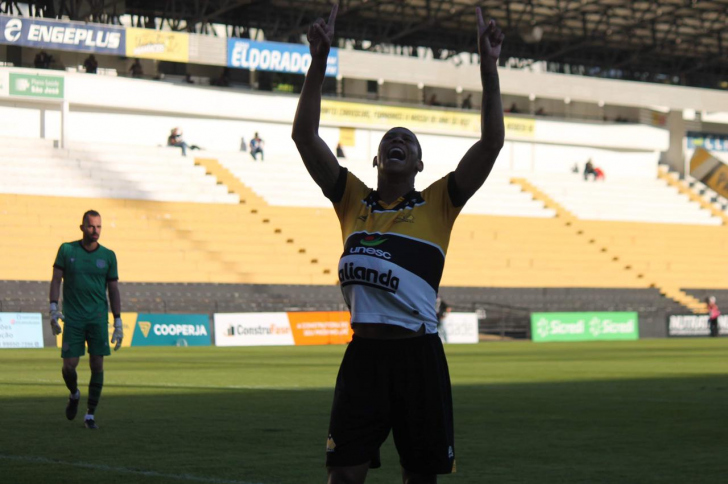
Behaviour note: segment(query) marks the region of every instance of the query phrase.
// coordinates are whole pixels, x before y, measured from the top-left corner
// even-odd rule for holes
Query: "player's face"
[[[96,242],[99,240],[102,226],[101,225],[101,216],[87,216],[81,226],[81,229],[83,233],[83,237],[86,242]]]
[[[380,172],[395,174],[410,174],[414,176],[418,172],[422,171],[423,167],[419,151],[419,145],[416,136],[409,129],[398,127],[390,130],[385,134],[380,143],[378,151],[378,155],[375,161],[377,167]]]

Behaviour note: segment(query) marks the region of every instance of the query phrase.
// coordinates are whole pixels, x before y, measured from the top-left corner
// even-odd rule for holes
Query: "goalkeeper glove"
[[[117,351],[121,346],[123,338],[123,328],[122,321],[120,317],[114,317],[114,329],[111,340],[111,344],[115,343],[114,351]]]
[[[61,320],[65,320],[64,316],[58,308],[58,302],[51,302],[49,311],[50,317],[50,324],[52,328],[53,335],[58,335],[62,333],[62,329],[58,321]]]

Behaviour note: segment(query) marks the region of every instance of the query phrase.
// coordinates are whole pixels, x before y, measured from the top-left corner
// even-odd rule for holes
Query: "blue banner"
[[[687,135],[688,149],[694,149],[698,147],[701,147],[709,151],[715,152],[718,151],[723,152],[728,151],[728,135],[694,132],[688,131]]]
[[[121,27],[71,22],[65,22],[23,17],[16,17],[0,15],[0,43],[7,44],[48,49],[92,52],[102,54],[125,55],[126,48],[125,35],[125,29]]]
[[[209,316],[205,314],[152,314],[138,313],[137,322],[132,339],[131,346],[211,346],[211,341]]]
[[[282,72],[300,74],[305,74],[310,66],[311,62],[311,57],[308,46],[275,42],[262,42],[232,38],[228,40],[228,67],[265,71]],[[327,59],[326,76],[333,77],[338,75],[339,69],[338,49],[332,48]]]

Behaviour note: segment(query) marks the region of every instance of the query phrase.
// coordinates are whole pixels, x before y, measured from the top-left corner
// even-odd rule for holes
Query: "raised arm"
[[[325,193],[332,190],[339,175],[340,167],[336,157],[318,134],[321,108],[321,90],[324,79],[328,56],[334,36],[334,28],[338,7],[336,3],[331,10],[328,23],[319,17],[309,29],[307,37],[310,44],[310,51],[312,60],[304,82],[293,124],[292,137],[307,169],[313,179],[322,189]]]
[[[455,171],[455,178],[456,184],[464,200],[470,198],[483,184],[490,173],[504,142],[505,132],[502,105],[497,68],[497,60],[500,54],[504,35],[492,20],[486,25],[483,19],[481,10],[477,7],[476,12],[478,28],[478,46],[480,57],[480,71],[483,90],[481,116],[481,138],[468,151],[463,157]]]

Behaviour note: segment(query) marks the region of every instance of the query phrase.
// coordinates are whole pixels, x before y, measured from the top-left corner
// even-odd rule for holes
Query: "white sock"
[[[75,400],[81,399],[80,398],[80,390],[76,389],[78,390],[73,394],[70,395],[70,399],[71,398]]]
[[[84,418],[84,420],[94,420],[94,416],[93,414],[89,414],[87,413]]]

